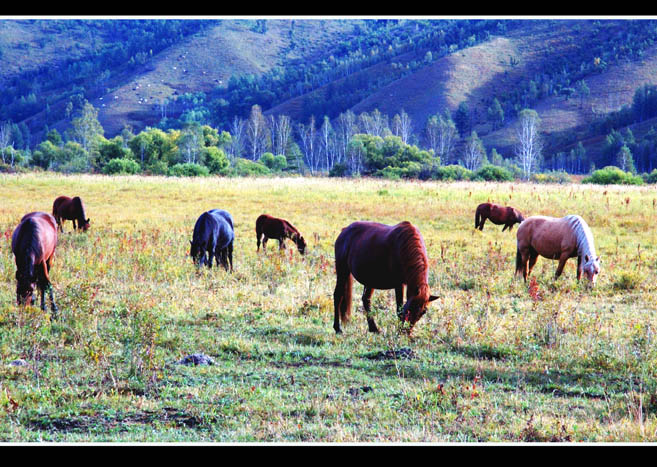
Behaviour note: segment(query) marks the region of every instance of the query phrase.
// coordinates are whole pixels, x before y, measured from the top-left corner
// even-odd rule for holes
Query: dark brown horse
[[[302,255],[305,253],[306,243],[303,237],[297,229],[290,223],[286,220],[274,217],[266,214],[262,214],[257,218],[256,223],[257,251],[259,251],[261,240],[262,239],[263,250],[266,250],[266,243],[269,238],[275,239],[279,241],[279,250],[285,249],[284,239],[290,238],[296,245],[299,251]]]
[[[63,233],[62,220],[71,220],[73,223],[73,228],[85,231],[89,228],[89,223],[90,219],[86,217],[84,204],[81,198],[77,196],[73,198],[65,196],[59,196],[53,203],[52,213],[57,223],[59,230]]]
[[[49,214],[42,212],[32,212],[24,216],[12,234],[12,251],[14,255],[17,268],[16,276],[17,282],[16,294],[18,305],[27,304],[32,305],[35,301],[33,293],[36,286],[41,292],[41,309],[45,311],[45,289],[49,290],[52,311],[55,316],[57,309],[54,299],[49,273],[57,242],[57,228],[55,219]]]
[[[512,207],[506,207],[490,203],[482,203],[477,207],[475,215],[475,229],[483,230],[484,225],[487,219],[497,225],[504,225],[503,231],[507,229],[512,230],[514,224],[523,222],[525,217],[516,209]]]
[[[350,319],[353,278],[365,286],[362,299],[370,332],[380,332],[370,314],[371,297],[374,289],[395,289],[397,313],[402,322],[406,321],[410,323],[409,334],[418,320],[425,314],[428,303],[439,297],[430,295],[428,283],[428,260],[423,239],[418,229],[410,223],[406,221],[393,226],[372,222],[354,222],[342,230],[335,243],[335,253],[337,281],[334,293],[334,328],[337,333],[341,333],[340,322],[345,323]],[[403,293],[406,285],[407,302],[403,305]]]
[[[555,275],[555,279],[560,276],[568,259],[578,257],[577,274],[578,282],[583,271],[591,286],[595,284],[596,278],[600,271],[600,257],[596,255],[592,232],[585,221],[578,215],[569,215],[562,218],[556,218],[544,216],[533,216],[526,219],[520,226],[517,232],[516,275],[522,274],[525,281],[533,268],[539,255],[549,259],[560,260]]]

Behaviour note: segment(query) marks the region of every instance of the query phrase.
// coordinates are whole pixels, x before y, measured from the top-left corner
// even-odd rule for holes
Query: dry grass
[[[657,267],[655,191],[643,187],[539,186],[528,184],[402,182],[326,179],[183,179],[135,177],[67,176],[44,174],[0,177],[4,202],[0,210],[0,332],[0,439],[4,441],[317,441],[446,442],[657,441],[657,394],[655,342],[657,293],[651,280]],[[418,324],[412,339],[398,332],[393,292],[376,291],[372,302],[382,335],[368,335],[365,318],[358,311],[339,337],[333,333],[333,242],[341,227],[362,218],[391,224],[408,219],[422,230],[430,260],[430,286],[440,297]],[[515,206],[526,214],[581,214],[591,226],[604,268],[594,291],[575,283],[575,262],[571,262],[558,282],[551,279],[557,263],[539,258],[531,285],[513,280],[515,236],[487,223],[484,232],[473,231],[475,206],[487,200]],[[85,234],[67,232],[61,236],[52,276],[62,317],[54,323],[37,308],[14,306],[14,266],[7,237],[22,214],[32,210],[48,210],[59,194],[80,195],[85,201],[93,229]],[[217,270],[197,272],[186,254],[195,218],[209,208],[225,208],[234,215],[236,228],[235,274]],[[309,240],[309,251],[303,259],[291,246],[281,255],[270,241],[268,255],[256,254],[254,222],[263,211],[289,219]],[[174,364],[182,357],[199,352],[212,356],[215,366],[190,368]],[[29,362],[24,368],[6,365],[19,357]],[[357,311],[362,287],[357,283],[354,298]]]

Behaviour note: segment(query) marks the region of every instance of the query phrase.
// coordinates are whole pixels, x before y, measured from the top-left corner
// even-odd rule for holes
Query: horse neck
[[[591,231],[587,224],[578,216],[569,216],[569,222],[576,238],[577,246],[578,256],[583,257],[587,255],[591,258],[595,258],[596,254],[595,248]]]
[[[412,235],[408,235],[405,239],[404,243],[401,247],[400,256],[402,259],[402,270],[404,274],[407,288],[407,294],[409,297],[419,295],[428,297],[428,289],[429,291],[427,276],[428,261],[421,237],[416,232]]]

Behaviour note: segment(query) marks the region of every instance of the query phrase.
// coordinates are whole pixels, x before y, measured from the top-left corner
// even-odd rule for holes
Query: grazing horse
[[[217,264],[221,264],[228,272],[230,264],[230,272],[233,272],[233,243],[235,238],[232,217],[228,212],[216,209],[205,212],[197,219],[193,233],[193,240],[190,241],[191,246],[190,255],[195,263],[200,267],[207,263],[208,268],[212,268],[212,257],[216,259]]]
[[[504,225],[503,231],[507,229],[511,231],[515,223],[522,223],[524,219],[523,215],[516,209],[512,207],[506,207],[491,203],[482,203],[476,208],[475,219],[475,229],[482,231],[487,218],[493,223],[497,225]]]
[[[60,196],[53,202],[52,214],[56,220],[59,229],[63,234],[62,220],[72,220],[74,230],[79,229],[86,231],[89,227],[89,223],[90,219],[86,217],[84,204],[81,198],[77,196],[73,198],[65,196]]]
[[[517,235],[516,275],[521,273],[526,281],[539,255],[549,259],[560,260],[555,275],[555,279],[560,276],[568,259],[578,257],[577,274],[578,282],[583,271],[591,286],[595,284],[596,278],[600,271],[600,257],[596,255],[592,232],[586,222],[578,215],[569,215],[562,218],[556,218],[544,216],[533,216],[526,219],[518,228]]]
[[[31,305],[35,303],[35,299],[33,295],[36,286],[41,291],[41,309],[45,312],[45,290],[48,288],[53,315],[57,314],[57,307],[54,300],[52,285],[50,281],[49,273],[57,242],[57,225],[53,216],[44,212],[33,212],[23,216],[19,224],[13,232],[11,246],[14,255],[17,268],[16,277],[17,282],[16,293],[18,305],[26,304]]]
[[[259,251],[261,240],[262,239],[263,252],[266,248],[266,241],[270,238],[279,240],[279,251],[285,248],[284,240],[287,238],[291,239],[296,245],[301,255],[305,254],[306,243],[303,237],[297,229],[291,224],[287,220],[276,218],[266,214],[262,214],[257,218],[256,223],[257,251]]]
[[[423,239],[418,229],[407,221],[391,226],[373,222],[353,222],[341,231],[335,243],[335,255],[337,280],[334,295],[334,328],[336,333],[341,333],[340,322],[346,323],[350,318],[353,277],[364,286],[362,300],[370,332],[380,332],[370,314],[371,297],[374,289],[395,289],[397,313],[402,322],[406,321],[410,322],[409,335],[418,320],[425,314],[428,303],[438,298],[429,294],[428,277],[428,260]],[[407,302],[403,304],[404,285],[406,286]]]

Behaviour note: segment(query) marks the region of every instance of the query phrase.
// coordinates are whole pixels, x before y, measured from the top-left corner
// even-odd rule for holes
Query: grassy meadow
[[[259,178],[255,179],[74,176],[33,174],[0,176],[0,442],[632,442],[657,441],[657,291],[655,287],[657,196],[654,188],[486,183],[397,182],[363,179]],[[439,295],[410,337],[401,331],[394,310],[394,291],[376,291],[372,300],[381,334],[369,334],[360,299],[362,285],[354,283],[354,314],[339,337],[332,328],[334,275],[333,243],[341,228],[356,220],[370,220],[393,224],[406,219],[420,227],[430,258],[429,282],[433,293]],[[560,280],[552,280],[558,262],[539,258],[531,283],[513,279],[517,225],[511,234],[488,222],[482,232],[474,230],[474,207],[486,200],[515,206],[526,215],[582,215],[591,227],[603,268],[593,291],[575,280],[576,259],[570,259]],[[15,306],[15,265],[9,242],[21,215],[36,210],[50,212],[54,198],[62,194],[83,197],[92,228],[86,233],[73,233],[71,221],[64,224],[51,274],[60,315],[56,321],[37,307]],[[234,215],[236,234],[233,275],[219,269],[197,271],[187,254],[196,217],[210,208],[224,208]],[[267,253],[256,253],[255,218],[263,212],[292,221],[309,243],[303,258],[290,241],[280,254],[277,241],[269,240]],[[212,357],[214,365],[185,366],[176,362],[197,352]],[[20,358],[27,364],[9,365]]]

